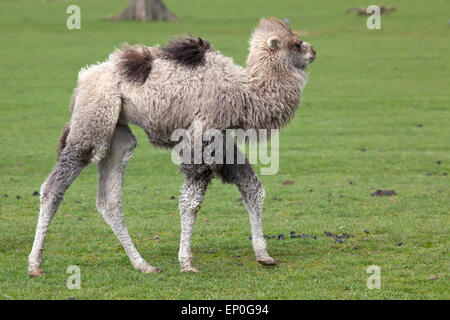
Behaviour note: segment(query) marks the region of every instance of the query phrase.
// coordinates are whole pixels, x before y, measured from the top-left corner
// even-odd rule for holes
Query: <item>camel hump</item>
[[[175,39],[170,42],[166,46],[161,48],[163,58],[174,61],[181,64],[188,66],[195,67],[199,65],[204,63],[205,59],[205,55],[207,51],[211,48],[210,43],[206,40],[199,37],[198,38],[194,38],[187,36]]]
[[[119,71],[122,76],[129,81],[141,84],[145,83],[151,71],[153,58],[149,49],[143,46],[139,47],[126,46],[122,51],[119,64]]]

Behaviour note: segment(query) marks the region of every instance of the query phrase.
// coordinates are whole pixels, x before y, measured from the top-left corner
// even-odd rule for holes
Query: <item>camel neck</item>
[[[255,73],[251,68],[247,68],[250,83],[248,95],[249,99],[242,117],[241,124],[245,129],[278,129],[286,125],[294,116],[299,104],[303,87],[306,82],[306,73],[302,70],[282,74],[278,72],[276,76],[270,72]]]

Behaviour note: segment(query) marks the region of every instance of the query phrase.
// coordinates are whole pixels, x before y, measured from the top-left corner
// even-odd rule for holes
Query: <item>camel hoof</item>
[[[133,265],[137,271],[143,273],[147,273],[162,272],[162,270],[158,268],[154,267],[153,267],[149,264],[147,262],[143,261],[138,264],[133,264]]]
[[[45,275],[45,272],[40,268],[36,268],[29,270],[28,273],[31,277],[37,277]]]
[[[272,266],[277,264],[277,262],[272,258],[270,257],[266,257],[268,258],[260,259],[256,260],[262,265],[267,266]]]
[[[156,267],[152,267],[150,266],[146,268],[141,272],[144,273],[152,273],[156,272],[161,273],[162,271],[162,270]]]
[[[181,272],[191,272],[198,273],[200,270],[196,268],[192,267],[184,267],[186,268],[181,268]]]

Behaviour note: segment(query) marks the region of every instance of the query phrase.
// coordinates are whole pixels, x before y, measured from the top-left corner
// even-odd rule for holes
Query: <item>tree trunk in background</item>
[[[174,14],[170,12],[161,0],[132,0],[127,8],[120,14],[112,18],[112,19],[116,21],[131,20],[143,21],[141,22],[150,21],[162,20],[169,21],[178,21],[178,18]]]

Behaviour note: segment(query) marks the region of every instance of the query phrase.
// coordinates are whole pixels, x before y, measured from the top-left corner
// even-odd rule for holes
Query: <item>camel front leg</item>
[[[179,207],[181,219],[181,232],[179,253],[178,258],[180,265],[181,272],[197,272],[200,271],[192,266],[192,261],[191,244],[192,234],[197,214],[203,200],[208,185],[211,179],[211,171],[208,169],[200,173],[194,171],[197,166],[194,165],[190,166],[182,166],[182,170],[185,174],[185,180],[179,200]]]
[[[275,265],[276,263],[274,259],[268,254],[265,240],[263,235],[262,220],[262,209],[265,193],[261,183],[255,173],[254,176],[247,180],[241,179],[241,183],[238,186],[249,214],[252,234],[252,243],[255,255],[258,262],[263,265]]]
[[[217,171],[217,173],[224,183],[233,183],[238,187],[249,214],[252,236],[252,244],[256,259],[261,265],[275,265],[276,261],[268,254],[266,244],[263,233],[262,222],[262,210],[265,192],[260,181],[253,170],[252,166],[246,158],[244,164],[236,164],[237,155],[242,152],[235,145],[234,150],[235,160],[234,164],[223,164]]]

